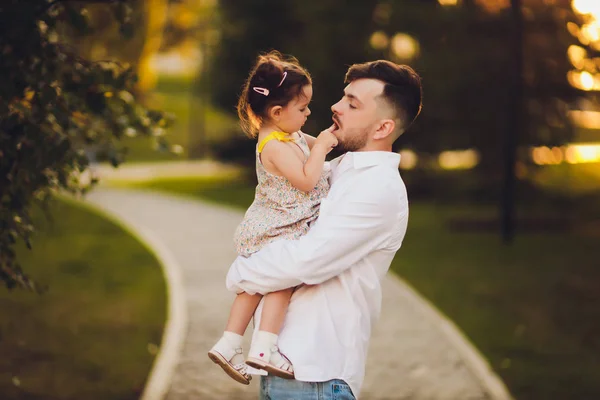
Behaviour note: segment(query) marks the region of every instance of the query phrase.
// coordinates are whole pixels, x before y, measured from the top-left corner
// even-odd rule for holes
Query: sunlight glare
[[[418,158],[417,154],[413,151],[408,149],[404,150],[401,150],[399,153],[401,157],[399,168],[404,170],[408,170],[413,169],[415,168],[417,164]]]
[[[585,49],[579,46],[575,45],[569,46],[567,54],[573,66],[578,69],[583,69],[585,58],[586,60],[587,53]]]
[[[479,162],[479,154],[476,150],[472,149],[466,149],[468,150],[456,151],[445,151],[441,153],[438,158],[439,165],[443,169],[471,169],[475,167]]]
[[[597,0],[573,0],[572,5],[573,9],[580,14],[585,15],[590,14],[600,19],[600,2]]]
[[[418,54],[419,50],[419,44],[417,40],[411,36],[407,34],[403,33],[396,33],[392,39],[391,46],[394,55],[400,59],[405,60],[409,60],[413,58]]]

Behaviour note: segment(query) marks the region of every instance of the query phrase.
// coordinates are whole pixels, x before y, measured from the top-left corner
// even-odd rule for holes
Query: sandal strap
[[[223,350],[225,351],[219,351],[224,358],[229,362],[231,361],[236,354],[243,354],[243,350],[241,346],[237,348],[228,348]]]
[[[248,367],[245,363],[241,363],[239,364],[233,365],[233,368],[239,372],[245,377],[247,378],[251,378],[247,371],[247,367]]]
[[[278,354],[281,359],[277,365],[275,365],[277,368],[286,370],[290,371],[290,368],[293,368],[291,362],[284,354],[280,352],[278,347],[275,344],[271,350],[272,354]]]

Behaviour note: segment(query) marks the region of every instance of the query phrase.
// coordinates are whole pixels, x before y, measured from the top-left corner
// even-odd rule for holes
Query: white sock
[[[261,359],[264,361],[268,362],[270,358],[271,350],[277,343],[278,339],[278,335],[269,332],[263,331],[258,331],[255,336],[250,349],[248,356],[254,358]]]
[[[236,351],[236,352],[230,360],[231,364],[235,365],[239,364],[244,363],[244,357],[243,352],[241,352],[243,336],[240,335],[233,332],[225,331],[221,338],[213,348],[223,354],[227,352],[227,350],[232,350]],[[239,349],[239,354],[236,350]]]
[[[258,330],[256,337],[256,341],[262,344],[267,345],[268,345],[269,349],[276,345],[278,341],[278,335],[275,334],[270,332]]]
[[[236,348],[238,347],[242,347],[242,344],[243,336],[229,331],[225,331],[223,334],[223,338],[225,338],[232,346]]]

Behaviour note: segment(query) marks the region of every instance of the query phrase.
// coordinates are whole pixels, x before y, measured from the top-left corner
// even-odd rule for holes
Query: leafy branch
[[[0,26],[5,34],[0,35],[0,74],[4,77],[0,82],[0,279],[8,288],[21,287],[38,290],[38,286],[23,271],[16,258],[15,245],[21,240],[31,249],[32,236],[35,230],[30,214],[32,207],[37,206],[44,208],[54,192],[61,191],[82,195],[95,183],[95,179],[85,179],[89,164],[89,155],[95,154],[117,166],[124,160],[124,154],[118,144],[122,137],[141,135],[157,137],[160,142],[172,119],[160,111],[148,110],[135,100],[134,89],[136,75],[130,66],[110,60],[91,61],[82,57],[72,48],[65,43],[61,27],[67,25],[82,33],[88,33],[86,4],[113,3],[115,20],[121,24],[129,24],[132,11],[125,0],[94,0],[82,1],[60,0],[32,0],[27,2],[7,0],[0,7]]]

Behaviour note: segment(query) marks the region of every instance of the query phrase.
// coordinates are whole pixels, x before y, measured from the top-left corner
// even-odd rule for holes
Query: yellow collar
[[[258,152],[261,153],[265,145],[270,141],[274,139],[284,142],[293,141],[294,139],[288,134],[284,132],[279,131],[276,131],[272,132],[268,135],[259,143],[258,148]]]

